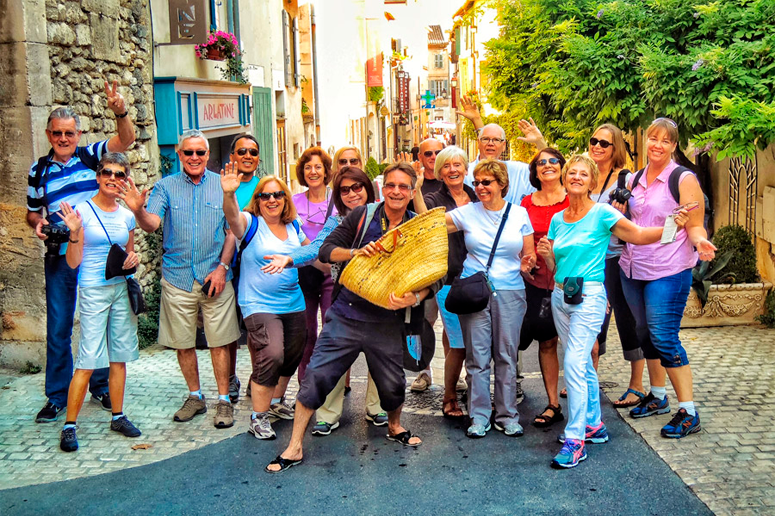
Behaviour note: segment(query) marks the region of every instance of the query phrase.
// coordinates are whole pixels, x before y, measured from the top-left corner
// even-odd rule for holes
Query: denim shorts
[[[76,369],[92,370],[108,367],[111,362],[125,363],[139,359],[137,328],[137,316],[132,312],[125,281],[111,285],[80,288],[78,301],[80,318],[80,335],[78,355],[75,365]]]

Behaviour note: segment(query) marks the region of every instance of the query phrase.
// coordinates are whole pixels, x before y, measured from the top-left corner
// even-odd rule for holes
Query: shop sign
[[[207,37],[207,16],[208,10],[206,4],[206,0],[169,0],[170,44],[187,44],[200,43],[205,41]]]
[[[197,110],[199,126],[202,129],[226,126],[240,125],[239,96],[233,96],[226,97],[222,96],[205,96],[200,93],[197,97]]]

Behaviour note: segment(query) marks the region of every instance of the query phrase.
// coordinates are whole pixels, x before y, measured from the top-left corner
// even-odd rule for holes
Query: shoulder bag
[[[488,272],[494,258],[495,251],[510,211],[511,203],[508,204],[502,219],[491,250],[485,271],[480,271],[466,278],[456,277],[453,281],[445,303],[445,308],[450,312],[458,315],[475,313],[485,309],[489,303],[490,296],[493,292]]]

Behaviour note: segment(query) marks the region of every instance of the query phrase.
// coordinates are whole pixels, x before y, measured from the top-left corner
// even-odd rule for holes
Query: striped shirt
[[[66,202],[72,206],[90,199],[97,193],[98,189],[95,171],[82,162],[82,156],[88,155],[87,160],[98,162],[106,151],[108,141],[104,140],[87,146],[77,148],[75,153],[65,165],[49,158],[38,188],[35,188],[36,162],[31,166],[28,177],[27,210],[38,213],[42,210],[45,198],[47,205],[47,214],[59,211],[61,202]]]
[[[195,184],[187,174],[180,172],[166,177],[156,182],[150,196],[147,211],[160,217],[163,222],[163,242],[162,275],[166,281],[178,288],[192,292],[194,280],[204,285],[204,278],[218,266],[228,227],[222,207],[223,195],[219,175],[206,169],[199,183]],[[230,280],[232,272],[228,270],[226,280]]]

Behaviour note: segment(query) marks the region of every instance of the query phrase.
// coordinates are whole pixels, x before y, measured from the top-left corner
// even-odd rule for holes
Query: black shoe
[[[141,436],[141,431],[134,426],[128,419],[125,415],[117,419],[111,421],[110,428],[112,430],[118,432],[122,434],[126,437],[132,438]]]
[[[70,427],[69,428],[65,428],[61,431],[60,448],[63,452],[72,452],[78,450],[78,443],[76,435],[76,431],[75,427]]]
[[[107,392],[101,395],[96,395],[92,394],[91,399],[92,402],[100,405],[103,410],[112,412],[112,404],[110,400],[109,394]]]
[[[66,407],[59,407],[52,403],[53,402],[48,401],[42,409],[38,413],[35,419],[36,423],[42,423],[53,422],[57,420],[59,414],[63,412]]]

